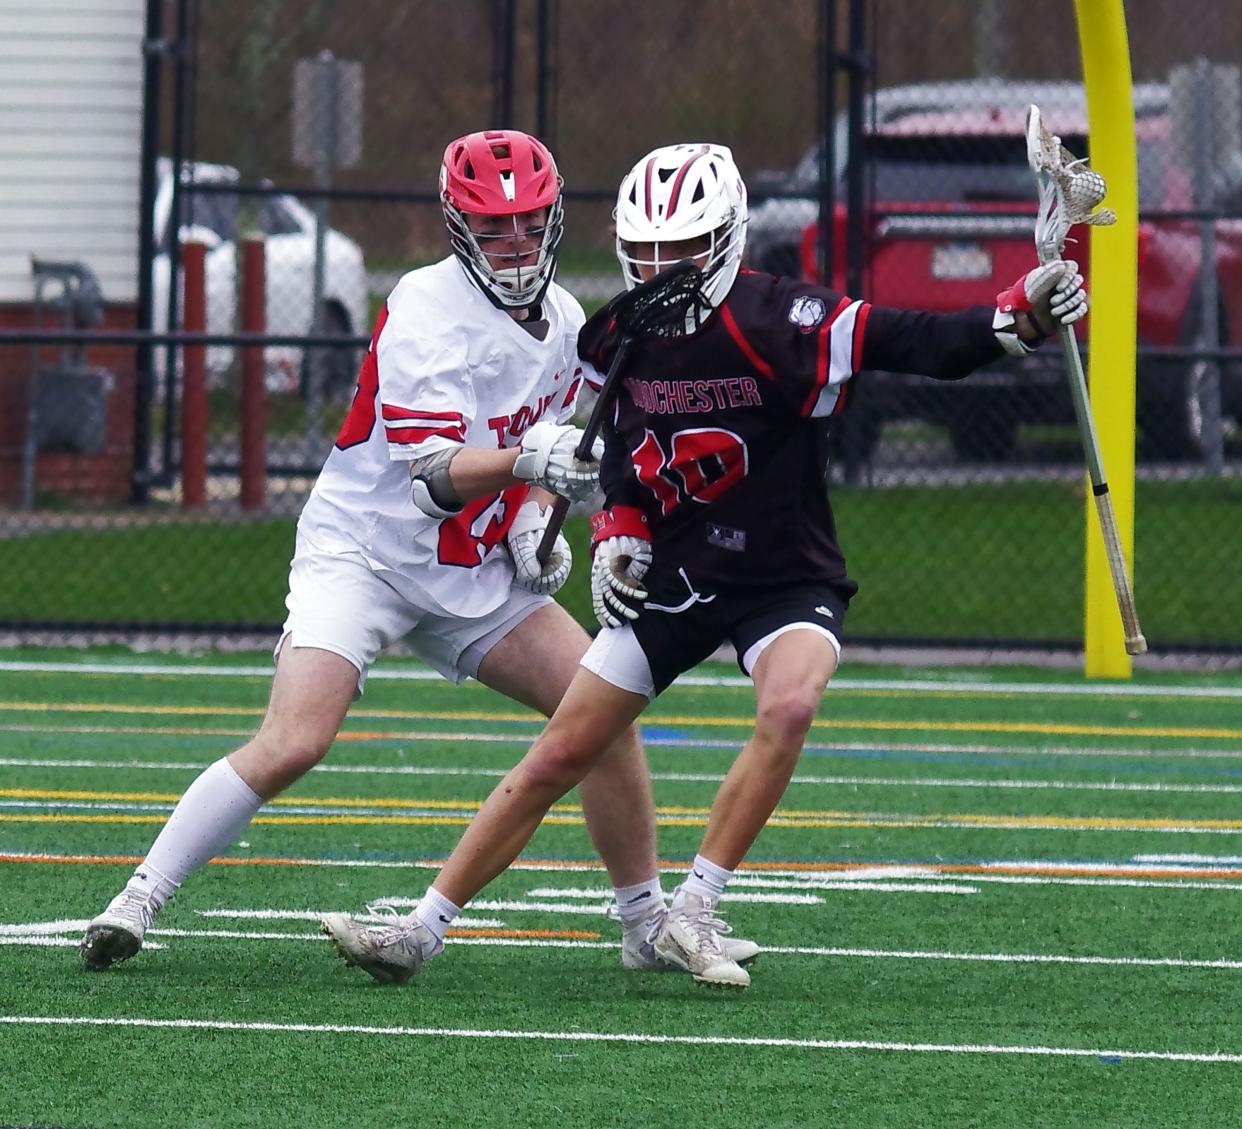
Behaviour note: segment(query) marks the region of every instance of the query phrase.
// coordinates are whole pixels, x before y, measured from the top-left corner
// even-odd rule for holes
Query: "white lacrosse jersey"
[[[585,317],[578,302],[563,288],[551,283],[541,305],[549,330],[541,341],[498,308],[472,282],[453,256],[406,274],[398,283],[378,317],[370,347],[362,363],[352,406],[299,520],[298,535],[319,551],[358,554],[409,601],[433,614],[472,618],[491,613],[509,597],[514,570],[502,543],[529,488],[523,484],[466,503],[460,515],[442,520],[428,516],[412,502],[409,460],[458,446],[498,449],[516,447],[527,429],[542,418],[564,423],[572,416],[580,379],[575,340]]]

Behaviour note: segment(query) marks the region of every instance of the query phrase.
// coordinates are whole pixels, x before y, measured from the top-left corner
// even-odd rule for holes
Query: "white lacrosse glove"
[[[1033,269],[997,296],[997,307],[992,326],[999,342],[1011,355],[1022,356],[1033,351],[1037,344],[1029,345],[1021,340],[1016,330],[1016,314],[1026,311],[1039,334],[1048,337],[1060,326],[1069,326],[1086,315],[1089,305],[1083,277],[1074,261],[1058,259]]]
[[[583,431],[573,426],[563,426],[545,421],[532,425],[522,436],[519,454],[512,469],[515,477],[574,501],[588,500],[599,487],[599,463],[604,451],[603,440],[597,437],[592,445],[592,460],[580,461],[573,456]]]
[[[652,549],[646,517],[637,507],[618,505],[596,513],[591,519],[593,555],[591,581],[593,612],[604,628],[618,628],[638,618],[648,594],[642,582],[652,561]]]
[[[558,533],[547,562],[541,567],[537,559],[537,552],[552,512],[552,506],[543,511],[537,502],[529,500],[520,507],[507,535],[506,543],[515,568],[514,584],[518,587],[539,595],[551,595],[562,587],[569,575],[572,564],[571,550],[565,538]]]

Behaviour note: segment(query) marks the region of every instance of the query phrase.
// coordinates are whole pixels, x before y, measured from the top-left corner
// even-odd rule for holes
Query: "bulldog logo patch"
[[[788,316],[789,322],[798,327],[801,332],[808,334],[815,331],[824,321],[826,316],[826,306],[821,298],[813,296],[803,295],[794,299],[789,309]]]

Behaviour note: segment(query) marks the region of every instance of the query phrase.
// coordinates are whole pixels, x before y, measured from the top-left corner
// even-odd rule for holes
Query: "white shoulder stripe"
[[[853,376],[854,335],[858,314],[864,302],[857,299],[849,305],[836,317],[828,328],[828,369],[827,378],[810,416],[817,417],[831,415],[838,402],[840,386]]]

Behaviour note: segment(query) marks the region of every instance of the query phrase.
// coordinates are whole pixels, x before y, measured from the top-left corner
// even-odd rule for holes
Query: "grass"
[[[539,727],[538,720],[474,684],[454,691],[405,660],[383,660],[327,762],[261,815],[221,861],[195,874],[157,922],[147,951],[106,975],[81,972],[73,948],[83,923],[115,892],[195,773],[253,732],[266,699],[268,655],[209,656],[213,676],[192,656],[146,659],[116,649],[88,654],[27,648],[9,654],[0,711],[4,772],[0,813],[0,1123],[148,1127],[327,1125],[386,1116],[453,1127],[810,1125],[1217,1126],[1242,1099],[1242,988],[1236,788],[1242,752],[1237,676],[1195,681],[1196,696],[1178,695],[1188,680],[1140,676],[1131,687],[1095,686],[1027,670],[954,673],[846,669],[827,695],[795,781],[732,888],[728,919],[765,947],[746,994],[708,993],[680,974],[624,974],[617,961],[615,928],[599,912],[607,893],[572,793],[523,856],[541,867],[508,871],[470,908],[446,951],[404,989],[384,989],[333,960],[314,930],[315,914],[386,898],[417,898],[477,805]],[[749,727],[754,697],[722,668],[706,667],[715,684],[674,686],[645,719],[668,890],[696,848],[715,786]]]
[[[849,631],[857,637],[1065,641],[1081,638],[1083,545],[1086,504],[1079,484],[1009,483],[936,488],[833,488],[834,508],[852,574],[863,586],[850,612]],[[0,539],[0,621],[233,624],[274,626],[282,620],[287,567],[293,544],[293,519],[184,524],[174,515],[155,525],[112,526],[102,517],[96,529],[37,532]],[[1138,483],[1137,496],[1136,592],[1145,631],[1152,646],[1242,644],[1242,581],[1226,531],[1237,528],[1242,509],[1242,482],[1223,480]],[[560,598],[582,623],[591,622],[585,522],[575,518],[566,527],[578,564]]]

